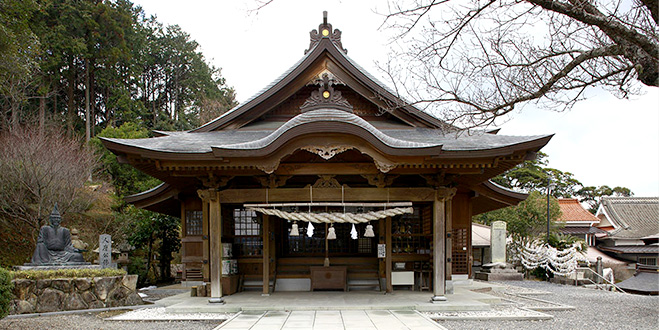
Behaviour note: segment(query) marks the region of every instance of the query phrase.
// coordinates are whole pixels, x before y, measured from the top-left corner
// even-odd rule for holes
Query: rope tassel
[[[369,223],[366,227],[365,234],[364,232],[364,237],[375,237],[373,229],[373,226]]]
[[[294,222],[292,225],[292,227],[290,233],[291,236],[300,236],[297,222]]]
[[[336,239],[335,227],[334,229],[333,225],[332,227],[329,227],[327,237],[328,240],[332,240]]]

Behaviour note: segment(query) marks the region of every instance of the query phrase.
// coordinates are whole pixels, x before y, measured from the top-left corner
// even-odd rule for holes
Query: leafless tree
[[[91,190],[85,184],[91,173],[97,166],[97,158],[92,151],[77,139],[68,137],[62,132],[51,130],[41,133],[37,128],[20,128],[0,134],[0,221],[15,228],[30,228],[36,233],[40,227],[46,223],[53,206],[57,202],[62,213],[87,211],[93,201]]]
[[[399,46],[386,63],[380,63],[380,67],[390,75],[398,91],[419,106],[457,125],[468,128],[491,125],[497,119],[528,103],[554,110],[567,110],[586,96],[584,92],[590,87],[601,87],[622,98],[639,93],[642,85],[659,87],[659,1],[650,0],[389,0],[384,26],[396,29],[395,44]]]

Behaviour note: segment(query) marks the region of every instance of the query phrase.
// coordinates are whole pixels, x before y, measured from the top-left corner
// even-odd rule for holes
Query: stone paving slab
[[[491,309],[491,304],[501,303],[501,298],[491,295],[460,288],[456,288],[455,294],[447,295],[448,301],[440,303],[430,303],[431,294],[427,292],[405,291],[396,291],[392,294],[385,294],[373,291],[353,292],[277,292],[265,297],[261,296],[260,292],[248,291],[224,297],[226,304],[222,305],[209,303],[206,297],[190,297],[183,294],[158,301],[159,305],[166,306],[167,313],[234,313],[242,311],[252,311],[256,312],[275,311],[368,310],[407,310],[430,311],[481,311]]]
[[[401,311],[377,310],[325,310],[323,311],[268,311],[261,314],[245,312],[222,324],[215,329],[220,330],[235,330],[239,329],[260,330],[300,330],[304,329],[313,330],[338,330],[342,329],[347,330],[431,330],[446,329],[416,311],[405,310]]]

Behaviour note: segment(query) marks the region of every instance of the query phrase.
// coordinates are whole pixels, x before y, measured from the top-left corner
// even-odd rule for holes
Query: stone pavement
[[[300,330],[304,329],[323,330],[327,329],[338,330],[342,329],[349,330],[353,329],[357,330],[436,330],[445,328],[415,311],[409,310],[398,311],[382,310],[352,310],[330,311],[278,311],[256,312],[247,311],[241,313],[234,318],[217,327],[218,330],[235,330],[239,329],[260,330]]]

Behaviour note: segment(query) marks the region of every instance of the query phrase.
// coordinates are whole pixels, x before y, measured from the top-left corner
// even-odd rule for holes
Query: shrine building
[[[233,293],[238,285],[246,290],[256,285],[265,295],[287,290],[379,290],[390,292],[399,285],[430,290],[428,297],[434,302],[443,302],[451,291],[451,280],[471,275],[471,220],[474,215],[516,204],[527,197],[493,184],[489,179],[535,156],[552,136],[504,136],[488,131],[466,133],[408,104],[348,57],[341,41],[341,31],[332,28],[325,17],[318,29],[311,31],[309,48],[295,65],[256,95],[205,125],[186,132],[157,132],[157,137],[142,139],[102,139],[104,146],[117,155],[120,162],[126,163],[164,182],[153,189],[126,198],[134,206],[181,218],[183,280],[210,282],[212,302],[223,302],[222,296]]]

